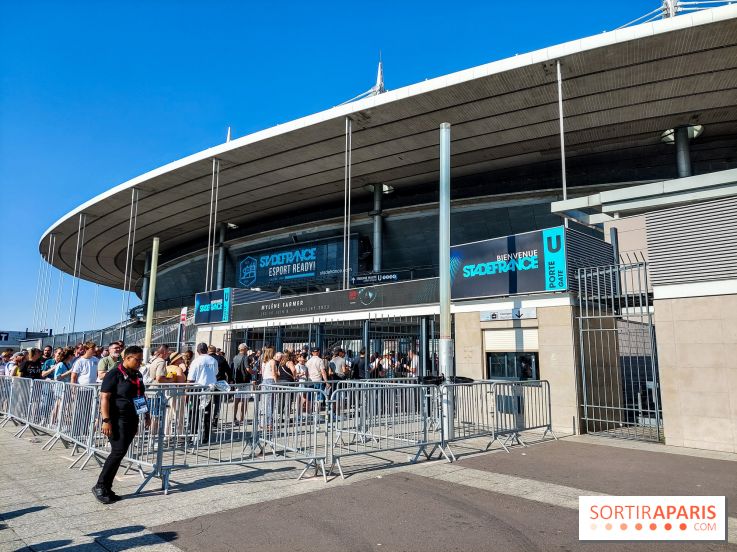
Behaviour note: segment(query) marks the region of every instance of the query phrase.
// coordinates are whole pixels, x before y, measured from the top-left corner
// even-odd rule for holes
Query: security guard
[[[150,427],[150,419],[143,381],[139,368],[143,361],[143,350],[137,346],[129,346],[124,352],[121,362],[106,373],[100,388],[100,413],[102,420],[101,431],[110,439],[111,451],[104,464],[97,483],[92,489],[95,498],[104,504],[109,504],[121,498],[112,491],[112,483],[122,461],[138,430],[140,416],[145,415],[145,427]]]

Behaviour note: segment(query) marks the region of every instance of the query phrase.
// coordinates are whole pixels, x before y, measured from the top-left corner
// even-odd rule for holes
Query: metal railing
[[[442,451],[442,431],[430,422],[431,403],[438,403],[438,388],[434,386],[403,384],[376,384],[368,383],[353,387],[338,388],[331,396],[329,404],[332,424],[331,455],[332,463],[338,468],[340,475],[344,477],[340,459],[349,456],[372,454],[378,452],[408,449],[416,449],[412,462],[416,462],[422,453],[429,459],[438,448]]]
[[[489,438],[486,449],[497,440],[508,453],[510,443],[526,446],[519,435],[524,431],[544,429],[543,440],[549,432],[556,439],[551,423],[550,390],[548,381],[483,381],[466,384],[425,385],[409,378],[400,381],[342,380],[323,389],[313,384],[235,385],[228,392],[186,384],[153,384],[146,389],[151,421],[149,428],[141,415],[137,433],[124,458],[125,469],[136,469],[144,479],[136,492],[140,492],[151,479],[160,477],[165,494],[168,490],[170,474],[177,470],[227,465],[255,466],[277,462],[296,462],[304,465],[298,480],[312,467],[325,480],[336,466],[341,477],[345,477],[341,460],[350,457],[366,457],[385,452],[412,450],[411,462],[433,457],[436,451],[449,462],[456,459],[450,445],[464,440]],[[92,458],[100,462],[111,450],[101,428],[99,387],[4,376],[0,377],[0,413],[3,426],[11,421],[21,427],[15,433],[19,438],[26,430],[50,436],[43,449],[49,450],[59,441],[74,452],[83,451],[70,466],[83,469]]]
[[[454,460],[455,456],[450,445],[459,441],[484,438],[488,439],[487,450],[497,440],[505,451],[509,453],[508,444],[515,443],[526,446],[521,437],[522,432],[540,429],[544,429],[542,440],[549,433],[557,440],[552,428],[552,418],[549,382],[542,380],[528,381],[480,381],[471,383],[445,384],[441,386],[442,414],[441,422],[444,429],[444,444],[447,454]]]

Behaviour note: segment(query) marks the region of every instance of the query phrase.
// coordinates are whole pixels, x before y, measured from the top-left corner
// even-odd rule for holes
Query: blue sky
[[[0,280],[0,330],[22,330],[32,325],[39,262],[38,241],[45,229],[70,210],[99,193],[146,171],[224,141],[228,125],[237,137],[333,106],[373,86],[380,50],[384,60],[386,88],[392,89],[521,53],[613,29],[657,7],[658,1],[580,2],[294,2],[76,2],[4,1],[0,2],[0,188],[3,202],[2,265]],[[95,327],[113,323],[120,318],[121,291],[100,287]],[[91,329],[94,285],[82,281],[76,329]],[[57,331],[67,324],[70,300],[70,277],[65,278]],[[58,273],[53,272],[46,326],[55,322]]]

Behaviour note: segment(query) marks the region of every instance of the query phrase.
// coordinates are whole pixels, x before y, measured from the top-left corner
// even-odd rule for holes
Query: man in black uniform
[[[121,462],[138,430],[139,415],[145,415],[145,426],[150,427],[150,416],[146,400],[143,379],[139,369],[143,361],[143,350],[137,346],[129,346],[123,353],[122,362],[107,372],[102,382],[100,390],[100,413],[102,420],[101,431],[109,438],[111,449],[103,467],[97,483],[92,489],[95,498],[104,504],[109,504],[121,498],[112,491],[112,484]]]

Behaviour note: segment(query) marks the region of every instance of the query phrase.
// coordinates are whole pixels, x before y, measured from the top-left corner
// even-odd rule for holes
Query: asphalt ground
[[[723,543],[633,542],[583,542],[578,540],[578,511],[406,473],[399,473],[342,487],[329,488],[308,494],[218,513],[150,529],[184,551],[280,550],[294,552],[398,551],[407,552],[503,550],[507,552],[560,551],[712,551],[737,550],[737,546]]]
[[[462,459],[459,464],[465,467],[573,487],[611,495],[685,495],[726,496],[728,517],[737,517],[737,464],[733,462],[660,452],[654,452],[607,446],[595,445],[562,440],[530,446],[525,449],[515,448],[511,454],[480,455]]]
[[[425,477],[421,464],[406,472],[377,475],[346,486],[327,486],[312,492],[210,514],[150,528],[153,533],[184,551],[286,550],[291,552],[400,551],[410,552],[500,550],[507,552],[544,550],[577,551],[737,551],[736,544],[705,542],[583,542],[578,540],[578,510],[531,498],[526,498],[475,487],[468,479],[459,484],[465,473],[486,473],[521,481],[539,482],[612,495],[711,495],[727,495],[729,514],[733,518],[737,499],[737,462],[613,447],[560,440],[512,450],[511,454],[497,452],[466,457],[452,467],[458,471],[435,478],[431,469]],[[450,466],[436,464],[438,474]],[[457,473],[459,482],[450,478]]]

